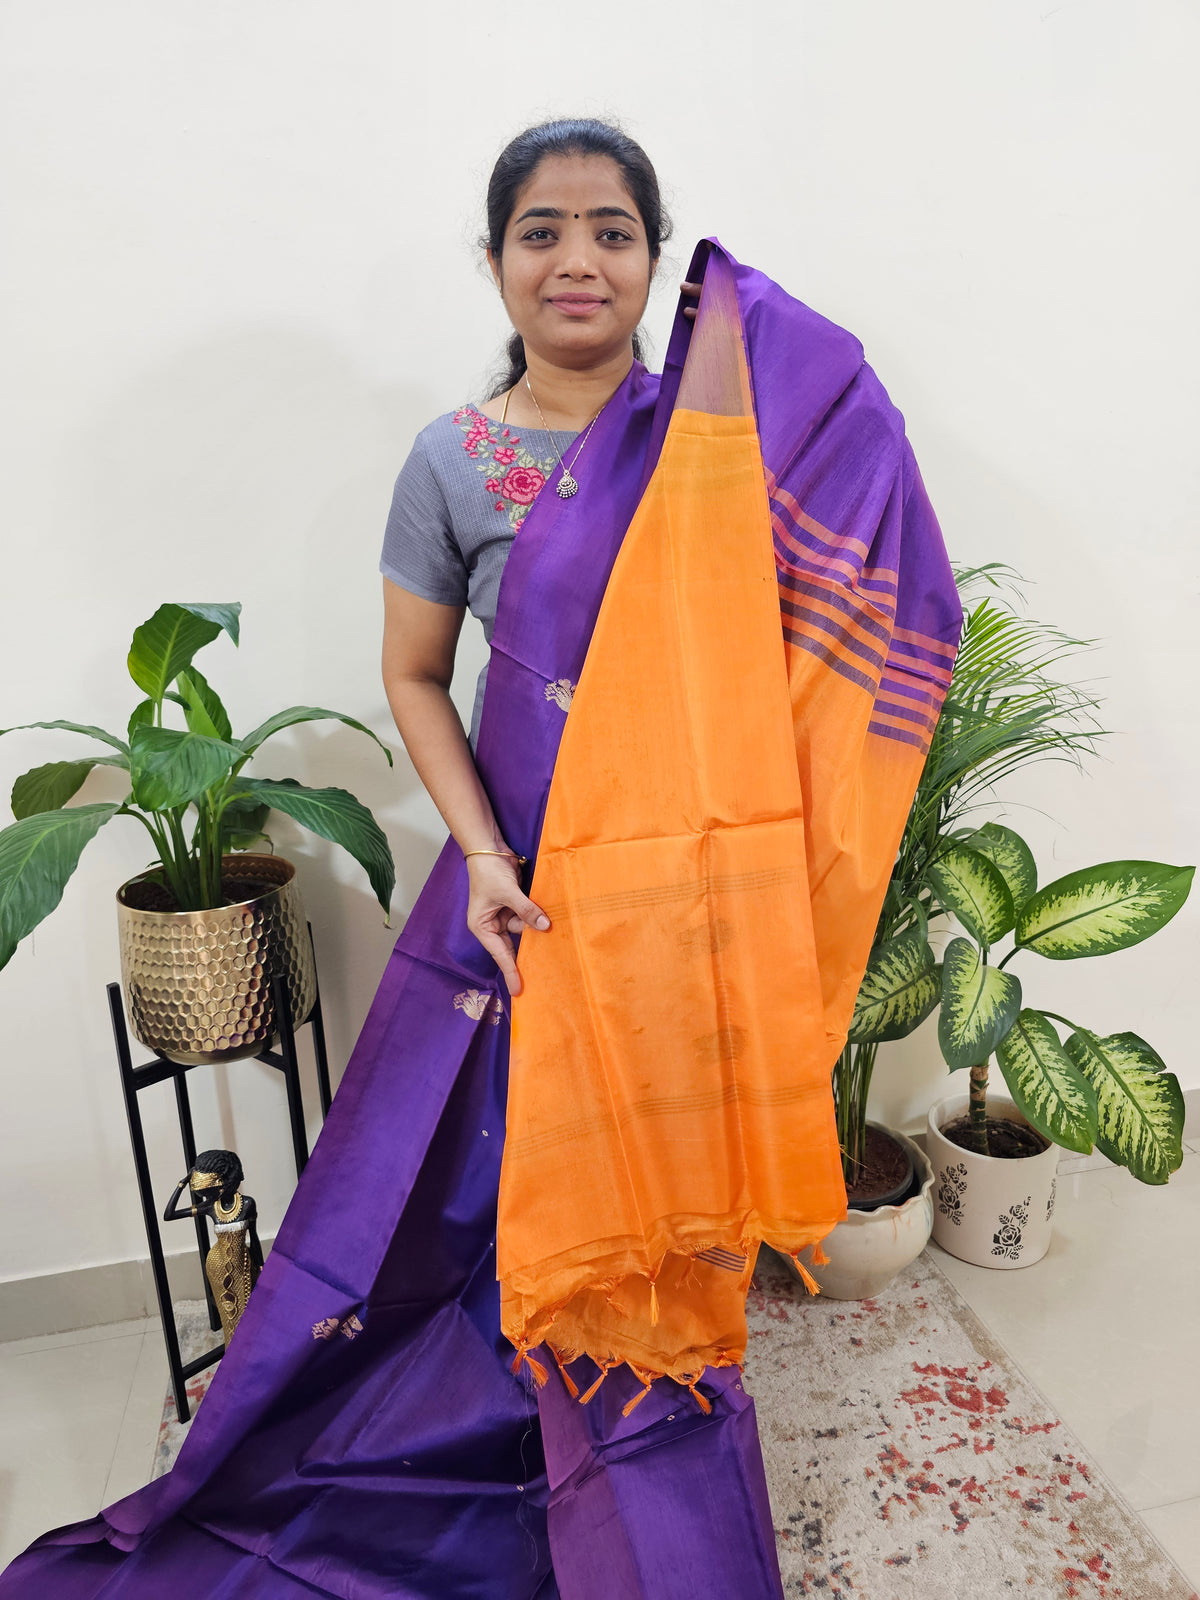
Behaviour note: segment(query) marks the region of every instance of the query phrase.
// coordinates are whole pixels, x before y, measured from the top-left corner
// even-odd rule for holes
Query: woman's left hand
[[[521,994],[522,983],[517,969],[512,935],[529,930],[544,931],[551,926],[544,912],[525,895],[520,886],[519,866],[515,856],[494,854],[489,852],[467,858],[469,890],[467,924],[470,931],[496,962],[511,995]]]
[[[683,281],[680,286],[682,296],[698,300],[701,292],[702,284]],[[697,313],[697,305],[684,306],[684,317],[694,321]]]

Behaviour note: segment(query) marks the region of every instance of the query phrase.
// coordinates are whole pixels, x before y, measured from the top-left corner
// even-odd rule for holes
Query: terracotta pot
[[[895,1130],[876,1123],[868,1123],[893,1139],[912,1155],[920,1190],[903,1203],[882,1205],[870,1210],[851,1210],[820,1245],[830,1259],[826,1266],[811,1264],[812,1246],[801,1253],[801,1258],[818,1282],[823,1293],[836,1300],[858,1300],[876,1295],[923,1250],[929,1238],[933,1219],[932,1187],[935,1179],[927,1156],[913,1140]]]
[[[155,882],[153,872],[130,880],[117,893],[123,987],[132,1030],[140,1042],[176,1063],[188,1065],[232,1061],[261,1054],[277,1037],[270,980],[279,971],[286,979],[295,1027],[305,1020],[316,999],[316,982],[312,948],[292,864],[281,857],[238,852],[223,859],[223,880],[245,883],[247,897],[234,904],[190,913],[159,908],[171,900]]]
[[[1031,1265],[1044,1256],[1050,1244],[1059,1148],[1052,1144],[1035,1156],[1004,1160],[963,1149],[945,1138],[940,1129],[969,1108],[969,1095],[963,1094],[942,1099],[929,1109],[927,1147],[935,1174],[933,1238],[947,1252],[974,1265],[1007,1270]],[[1027,1120],[1011,1101],[988,1094],[987,1114],[1028,1125]]]

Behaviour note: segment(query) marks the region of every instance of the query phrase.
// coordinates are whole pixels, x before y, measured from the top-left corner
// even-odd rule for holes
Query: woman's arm
[[[473,855],[467,860],[470,888],[467,922],[471,932],[495,959],[512,995],[521,992],[511,934],[530,928],[549,928],[548,918],[521,892],[517,859],[500,832],[449,691],[464,608],[428,601],[384,578],[385,619],[382,675],[392,714],[411,761],[461,850],[503,851],[506,855]]]

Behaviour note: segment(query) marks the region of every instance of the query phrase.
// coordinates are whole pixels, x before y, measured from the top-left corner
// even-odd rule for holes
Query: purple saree
[[[245,1314],[171,1473],[87,1521],[44,1535],[0,1577],[0,1600],[38,1591],[63,1600],[208,1600],[400,1597],[417,1600],[777,1600],[782,1593],[754,1413],[735,1367],[708,1371],[701,1384],[712,1414],[667,1379],[626,1419],[621,1407],[640,1386],[627,1370],[615,1371],[588,1407],[571,1400],[556,1371],[541,1391],[509,1372],[513,1352],[501,1334],[495,1263],[496,1204],[504,1132],[508,1036],[506,998],[494,966],[465,928],[466,871],[452,841],[442,853],[400,937],[320,1138]],[[586,476],[573,500],[539,497],[514,543],[503,578],[477,760],[507,840],[533,858],[571,690],[578,681],[611,567],[657,457],[685,361],[690,325],[679,316],[661,381],[636,365],[594,426]],[[899,596],[903,622],[923,633],[957,637],[957,606],[944,552],[895,413],[852,338],[791,299],[762,275],[734,264],[764,460],[775,481],[868,550],[880,536],[906,551]],[[713,246],[701,245],[689,275],[698,279]]]

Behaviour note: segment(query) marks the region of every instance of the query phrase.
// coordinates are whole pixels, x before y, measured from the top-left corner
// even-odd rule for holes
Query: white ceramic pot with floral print
[[[944,1098],[929,1109],[926,1147],[935,1173],[933,1240],[950,1254],[978,1266],[1005,1269],[1025,1267],[1039,1261],[1050,1246],[1059,1148],[1051,1144],[1039,1154],[1010,1160],[986,1156],[962,1148],[946,1139],[940,1129],[968,1110],[970,1096],[963,1094]],[[1025,1124],[1026,1120],[1011,1101],[988,1095],[988,1116],[1001,1117]]]
[[[918,1191],[902,1203],[879,1206],[871,1210],[851,1210],[822,1242],[821,1248],[830,1260],[821,1266],[811,1264],[812,1246],[801,1252],[801,1260],[816,1279],[823,1294],[838,1300],[861,1300],[878,1294],[921,1253],[928,1241],[932,1225],[934,1172],[924,1151],[903,1133],[871,1122],[913,1155]]]

